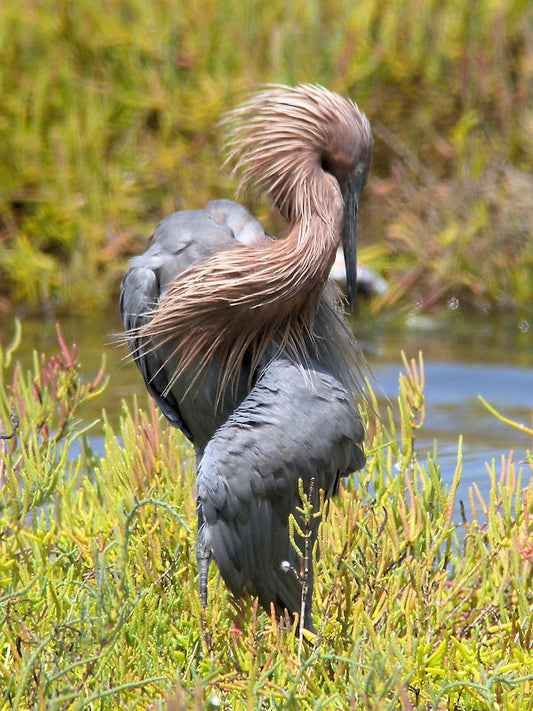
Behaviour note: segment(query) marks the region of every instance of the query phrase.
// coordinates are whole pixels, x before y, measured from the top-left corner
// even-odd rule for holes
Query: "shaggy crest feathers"
[[[257,93],[241,106],[228,114],[227,122],[232,128],[227,145],[229,160],[235,161],[234,172],[242,172],[240,189],[256,185],[270,193],[276,206],[289,223],[304,219],[315,210],[326,222],[328,218],[327,209],[323,210],[317,186],[325,159],[340,155],[348,166],[353,164],[360,143],[371,144],[372,140],[369,122],[353,101],[332,93],[318,85],[302,85],[292,88],[273,84],[269,88]]]
[[[323,168],[332,163],[350,170],[362,146],[371,145],[370,127],[366,118],[353,103],[318,86],[303,85],[295,88],[274,86],[258,93],[229,115],[227,122],[232,128],[228,144],[229,160],[236,161],[235,170],[242,170],[241,188],[254,184],[270,193],[276,206],[289,222],[291,229],[286,239],[252,245],[239,244],[189,268],[179,275],[150,314],[151,320],[132,335],[146,339],[155,349],[160,342],[175,343],[174,356],[179,364],[167,391],[187,368],[195,368],[198,377],[217,357],[223,365],[222,385],[226,386],[237,375],[246,352],[252,355],[252,371],[259,363],[269,343],[274,341],[291,355],[301,358],[306,351],[318,306],[339,242],[343,216],[343,201],[339,179]]]

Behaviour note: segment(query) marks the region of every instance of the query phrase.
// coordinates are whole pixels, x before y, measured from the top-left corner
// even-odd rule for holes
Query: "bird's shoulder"
[[[246,208],[230,200],[216,200],[209,203],[205,209],[178,212],[161,221],[154,233],[144,254],[133,258],[122,283],[120,298],[120,310],[126,331],[130,334],[129,341],[134,358],[145,380],[148,390],[170,422],[184,431],[197,445],[202,446],[206,437],[214,431],[221,414],[212,412],[218,378],[218,369],[202,380],[201,391],[189,392],[190,378],[185,374],[169,390],[168,383],[173,379],[175,343],[163,344],[156,349],[147,347],[136,331],[150,320],[161,298],[171,284],[184,270],[222,250],[241,244],[248,245],[269,239],[264,230]]]
[[[163,289],[184,270],[196,263],[212,256],[220,251],[232,248],[238,244],[247,245],[262,242],[268,238],[261,225],[244,206],[229,200],[214,200],[209,203],[205,209],[180,211],[171,215],[160,222],[150,240],[148,248],[145,253],[132,259],[130,263],[131,268],[150,269],[159,273],[160,288]]]

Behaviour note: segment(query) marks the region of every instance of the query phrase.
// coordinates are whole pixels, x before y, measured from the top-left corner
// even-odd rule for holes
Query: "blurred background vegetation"
[[[203,207],[209,199],[233,196],[237,182],[223,165],[223,133],[217,123],[223,114],[263,82],[316,82],[355,99],[371,119],[375,138],[374,166],[361,211],[361,260],[384,276],[393,288],[374,305],[430,309],[455,299],[487,313],[493,309],[521,311],[533,302],[533,7],[528,0],[316,0],[198,0],[193,3],[152,0],[2,0],[0,16],[0,312],[86,313],[105,308],[115,299],[129,256],[141,250],[158,220],[177,209]],[[245,198],[272,231],[283,233],[283,226],[254,195]]]

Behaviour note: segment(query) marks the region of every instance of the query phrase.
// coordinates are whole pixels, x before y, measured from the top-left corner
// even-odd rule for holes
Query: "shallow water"
[[[439,462],[443,479],[451,482],[457,463],[459,435],[463,435],[463,473],[458,495],[464,499],[472,482],[476,482],[483,494],[488,491],[490,483],[487,467],[495,460],[497,475],[502,469],[502,458],[508,458],[510,450],[514,451],[515,462],[524,461],[527,449],[533,449],[533,441],[531,437],[499,421],[483,405],[477,396],[481,396],[504,416],[531,428],[533,424],[533,325],[522,319],[512,320],[453,312],[432,316],[411,317],[403,324],[378,323],[368,329],[361,327],[358,335],[368,350],[367,357],[385,396],[396,402],[399,372],[403,369],[401,351],[410,359],[417,358],[419,350],[423,352],[425,371],[426,422],[416,445],[420,457],[433,452],[434,442],[438,442]]]
[[[500,422],[487,411],[478,399],[480,394],[505,416],[531,426],[533,413],[533,323],[467,315],[453,311],[432,317],[412,317],[401,324],[368,316],[354,319],[354,327],[378,384],[377,389],[384,403],[388,397],[394,408],[398,390],[398,375],[402,369],[401,350],[411,359],[423,351],[426,377],[426,423],[417,442],[419,457],[432,450],[437,439],[442,478],[447,482],[451,481],[456,465],[459,433],[463,435],[463,474],[459,497],[465,499],[470,484],[475,481],[483,493],[488,491],[489,481],[486,464],[496,457],[496,471],[500,472],[502,456],[507,457],[510,449],[514,450],[515,462],[524,459],[526,450],[533,447],[532,438]],[[122,409],[122,400],[131,403],[135,393],[141,404],[146,403],[145,389],[136,368],[126,357],[126,349],[113,345],[114,335],[122,331],[118,314],[107,317],[59,319],[67,345],[76,342],[83,374],[90,378],[99,370],[103,353],[110,379],[105,393],[95,401],[85,404],[82,416],[88,421],[99,417],[102,408],[106,409],[111,421],[117,421]],[[23,339],[17,358],[29,366],[33,349],[51,354],[58,352],[54,322],[26,318],[22,320]],[[2,346],[8,342],[13,329],[12,319],[0,321]],[[102,438],[95,437],[92,444],[97,451],[102,451]]]

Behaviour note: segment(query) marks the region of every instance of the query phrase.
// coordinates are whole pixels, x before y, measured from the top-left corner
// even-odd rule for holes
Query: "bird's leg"
[[[205,609],[207,606],[207,586],[209,565],[212,558],[211,548],[207,539],[207,528],[203,516],[202,510],[199,504],[197,509],[198,521],[197,546],[196,552],[197,562],[199,576],[199,586],[202,604]]]

